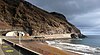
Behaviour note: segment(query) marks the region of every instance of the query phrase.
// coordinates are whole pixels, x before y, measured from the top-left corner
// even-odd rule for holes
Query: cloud
[[[70,21],[76,25],[78,24],[78,26],[98,26],[100,24],[99,20],[100,22],[100,11],[91,12],[93,11],[90,12],[85,14],[80,15],[76,15],[73,20]]]
[[[100,19],[100,9],[98,9],[91,11],[91,12],[79,15],[76,15],[74,19],[70,21],[77,26],[82,32],[82,33],[87,34],[93,34],[91,35],[96,34],[100,35],[98,34],[100,34],[100,21],[99,23]]]
[[[39,0],[26,0],[30,2],[31,2],[31,3],[43,8],[43,9],[51,11],[56,11],[66,14],[64,15],[69,15],[78,14],[90,11],[91,10],[95,9],[99,7],[99,4],[100,0],[41,0],[43,1]]]

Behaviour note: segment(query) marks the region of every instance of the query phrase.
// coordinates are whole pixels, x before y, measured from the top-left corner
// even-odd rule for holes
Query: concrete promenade
[[[2,45],[0,43],[0,55],[5,55],[2,49]]]

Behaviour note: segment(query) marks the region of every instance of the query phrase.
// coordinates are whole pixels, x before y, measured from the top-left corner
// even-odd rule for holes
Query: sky
[[[78,28],[80,29],[83,34],[90,35],[100,35],[100,0],[25,0],[33,4],[34,5],[35,5],[41,8],[50,12],[57,12],[65,15],[67,20],[73,24]]]

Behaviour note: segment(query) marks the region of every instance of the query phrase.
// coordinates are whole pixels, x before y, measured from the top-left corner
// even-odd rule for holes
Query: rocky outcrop
[[[65,16],[59,13],[53,12],[48,12],[33,5],[26,1],[22,0],[0,0],[0,23],[2,22],[5,24],[1,25],[0,26],[1,28],[2,26],[6,28],[6,27],[10,28],[14,27],[12,28],[17,28],[22,29],[27,32],[31,35],[35,35],[46,34],[61,34],[70,33],[74,33],[81,34],[80,30],[78,29],[73,25],[67,21]]]
[[[63,21],[67,21],[65,16],[62,14],[55,12],[51,12],[49,13],[56,17],[63,20]]]

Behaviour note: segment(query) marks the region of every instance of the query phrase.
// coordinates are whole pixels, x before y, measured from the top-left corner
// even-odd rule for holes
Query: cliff
[[[62,14],[55,12],[48,12],[31,4],[29,2],[22,0],[0,0],[0,29],[11,29],[13,28],[22,29],[27,32],[31,35],[35,35],[46,34],[61,34],[70,33],[74,33],[81,34],[80,30],[78,29],[73,25],[67,21],[65,16]]]

